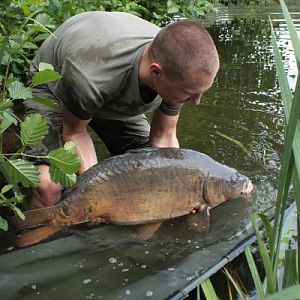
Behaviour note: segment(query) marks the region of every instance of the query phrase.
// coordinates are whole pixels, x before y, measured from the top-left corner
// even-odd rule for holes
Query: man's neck
[[[148,44],[145,48],[143,52],[139,68],[139,85],[142,86],[146,86],[150,88],[154,88],[151,86],[153,86],[151,78],[149,68],[150,70],[150,64],[151,62],[149,56],[149,45],[151,44]]]

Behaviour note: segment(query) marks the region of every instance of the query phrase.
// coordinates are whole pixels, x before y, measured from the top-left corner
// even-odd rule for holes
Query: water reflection
[[[221,65],[214,87],[204,95],[203,102],[199,107],[185,106],[182,112],[178,132],[182,147],[194,149],[208,154],[219,161],[232,166],[251,177],[255,184],[255,191],[249,199],[239,198],[218,207],[213,212],[211,218],[211,232],[207,235],[200,235],[191,230],[184,217],[164,223],[153,239],[147,242],[137,242],[129,238],[132,228],[106,225],[91,229],[83,228],[74,228],[49,242],[17,251],[9,248],[8,253],[0,256],[0,298],[7,299],[84,299],[162,299],[168,297],[176,290],[182,288],[217,262],[251,232],[250,217],[251,213],[256,210],[266,211],[274,204],[279,164],[282,149],[284,130],[283,111],[277,82],[267,17],[270,12],[285,59],[285,66],[291,80],[296,75],[290,48],[291,44],[279,13],[279,6],[253,11],[233,7],[217,11],[213,23],[209,29],[215,40],[220,53]],[[251,157],[247,156],[239,146],[218,135],[217,130],[241,142],[251,153]]]

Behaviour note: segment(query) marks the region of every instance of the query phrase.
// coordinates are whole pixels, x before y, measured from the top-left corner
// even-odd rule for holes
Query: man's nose
[[[198,95],[193,95],[195,96],[191,97],[190,101],[195,105],[199,105],[201,101],[201,94],[196,94]]]

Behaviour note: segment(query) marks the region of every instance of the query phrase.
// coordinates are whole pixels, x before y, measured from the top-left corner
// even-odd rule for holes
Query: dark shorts
[[[127,150],[141,148],[150,146],[150,136],[149,138],[150,127],[147,119],[145,115],[138,115],[125,120],[102,119],[96,118],[91,121],[89,125],[104,143],[111,155],[117,155],[126,152]],[[49,130],[43,141],[43,145],[35,146],[28,150],[27,153],[34,155],[47,155],[52,150],[63,146],[62,131],[62,114],[57,110],[51,109],[47,106],[29,101],[25,102],[26,110],[26,114],[37,113],[43,115],[49,127]],[[33,92],[34,96],[39,96],[47,98],[53,98],[53,95],[47,94],[46,90],[41,87]],[[38,164],[49,163],[44,159],[36,159],[34,163]]]

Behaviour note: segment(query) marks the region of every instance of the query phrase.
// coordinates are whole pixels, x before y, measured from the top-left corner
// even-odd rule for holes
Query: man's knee
[[[45,165],[40,165],[39,168],[41,178],[39,187],[33,190],[32,200],[31,203],[31,207],[32,209],[37,208],[39,208],[51,206],[55,204],[60,200],[61,194],[61,187],[60,185],[53,182],[51,180],[49,172],[49,166]]]

